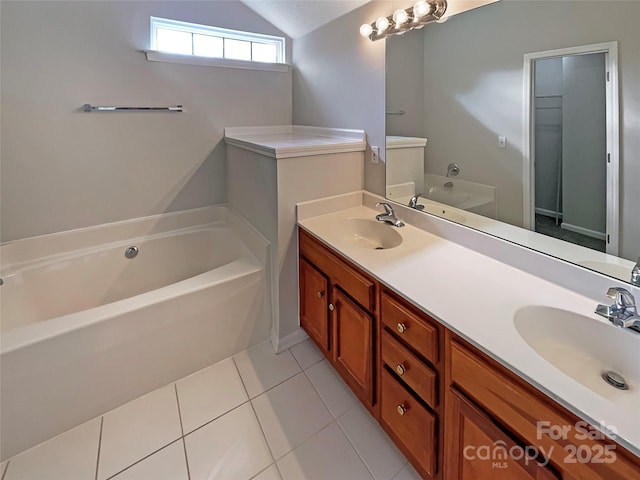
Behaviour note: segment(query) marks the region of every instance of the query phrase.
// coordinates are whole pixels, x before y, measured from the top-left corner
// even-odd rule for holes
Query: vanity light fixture
[[[380,17],[374,22],[370,24],[363,24],[360,28],[360,34],[368,38],[373,41],[381,39],[394,34],[400,35],[410,30],[422,28],[425,24],[438,21],[442,18],[447,8],[447,4],[446,0],[420,0],[411,7],[403,10],[401,9],[396,10],[393,14],[387,17]]]

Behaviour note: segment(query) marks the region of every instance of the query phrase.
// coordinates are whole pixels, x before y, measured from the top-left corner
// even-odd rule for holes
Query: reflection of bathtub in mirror
[[[497,218],[496,187],[451,178],[432,174],[425,174],[425,180],[424,195],[431,200],[492,218]]]

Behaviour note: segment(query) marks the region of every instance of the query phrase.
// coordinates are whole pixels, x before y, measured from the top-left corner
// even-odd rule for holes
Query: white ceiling
[[[371,0],[240,0],[246,5],[286,34],[292,38],[298,38],[369,2]]]

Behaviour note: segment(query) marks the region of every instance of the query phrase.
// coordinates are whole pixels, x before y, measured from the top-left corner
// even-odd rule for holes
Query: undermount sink
[[[381,250],[393,248],[401,244],[403,239],[394,226],[374,220],[355,218],[341,220],[335,227],[335,231],[339,233],[342,241],[356,247],[368,249]]]
[[[588,317],[565,310],[544,306],[527,306],[516,311],[514,318],[515,328],[525,341],[535,352],[557,368],[599,395],[626,407],[635,409],[640,403],[640,335]],[[627,389],[619,389],[613,386],[602,377],[608,372],[614,372],[624,378]]]

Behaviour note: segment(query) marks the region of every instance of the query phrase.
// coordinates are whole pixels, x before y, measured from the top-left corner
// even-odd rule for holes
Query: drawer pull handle
[[[407,329],[406,325],[403,323],[397,323],[396,328],[399,334],[400,333],[404,333]]]
[[[404,416],[407,410],[403,403],[401,404],[396,407],[397,412],[400,416]]]
[[[322,291],[318,291],[317,293],[317,297],[320,298],[322,298],[324,296],[324,292]]]
[[[401,376],[405,374],[406,369],[403,364],[399,364],[396,366],[396,370],[397,374]]]
[[[334,311],[335,307],[333,304],[329,304],[328,308],[329,308],[330,311]]]

